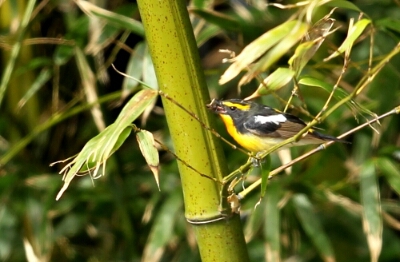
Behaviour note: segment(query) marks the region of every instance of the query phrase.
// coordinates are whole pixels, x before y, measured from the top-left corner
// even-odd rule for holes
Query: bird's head
[[[228,115],[233,119],[237,120],[249,115],[249,113],[250,113],[255,110],[258,105],[258,104],[248,101],[246,101],[239,99],[219,100],[213,99],[210,104],[206,105],[209,109],[213,111],[214,113],[222,115]]]

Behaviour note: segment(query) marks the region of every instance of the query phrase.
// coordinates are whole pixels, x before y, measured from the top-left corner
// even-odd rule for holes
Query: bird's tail
[[[313,130],[312,134],[318,138],[326,141],[333,141],[347,144],[351,144],[352,143],[345,140],[337,138],[333,136],[323,134],[318,132],[314,130]]]

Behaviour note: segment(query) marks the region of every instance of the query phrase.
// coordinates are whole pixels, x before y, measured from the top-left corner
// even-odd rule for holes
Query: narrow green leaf
[[[253,64],[251,68],[239,82],[239,86],[243,85],[247,83],[251,80],[260,72],[266,71],[268,69],[283,56],[287,54],[292,47],[299,41],[303,38],[308,29],[308,25],[304,23],[297,21],[297,22],[291,31],[287,32],[287,34],[273,47],[260,58],[260,60]]]
[[[345,52],[350,52],[351,49],[354,43],[363,32],[367,26],[371,23],[371,20],[367,19],[362,19],[358,21],[357,21],[355,25],[348,30],[348,34],[346,38],[337,51],[336,51],[331,55],[327,58],[324,59],[324,61],[327,61]]]
[[[336,0],[332,1],[329,1],[324,5],[328,6],[340,8],[343,8],[359,12],[360,13],[362,13],[361,9],[359,9],[356,5],[349,1],[345,0]]]
[[[399,167],[395,165],[393,161],[392,161],[387,158],[379,158],[376,162],[377,166],[382,172],[388,181],[389,185],[396,191],[396,193],[400,195],[400,172]]]
[[[333,249],[329,240],[322,227],[319,219],[315,212],[314,208],[308,198],[305,194],[297,194],[293,196],[293,203],[297,213],[298,217],[303,228],[306,233],[313,242],[324,261],[334,261],[334,254]]]
[[[361,197],[361,201],[363,208],[363,225],[364,231],[366,235],[371,257],[371,262],[377,262],[381,251],[382,245],[382,234],[383,226],[380,200],[379,189],[376,176],[376,172],[373,161],[368,161],[363,164],[360,171],[360,181]]]
[[[205,42],[221,33],[223,31],[219,27],[213,24],[207,24],[199,33],[196,37],[196,39],[198,47],[202,46]]]
[[[140,36],[144,36],[144,29],[142,23],[139,22],[131,18],[107,10],[99,7],[87,1],[78,0],[76,3],[82,10],[84,12],[105,19],[109,23],[120,28],[126,29]]]
[[[301,71],[308,62],[314,55],[324,41],[329,32],[333,25],[335,20],[329,17],[330,13],[329,15],[320,20],[312,26],[312,28],[308,30],[306,37],[302,40],[307,42],[304,42],[297,47],[295,53],[289,60],[289,64],[292,69],[296,72],[296,75],[299,75]]]
[[[266,199],[266,210],[265,217],[267,220],[264,226],[264,234],[266,241],[266,261],[269,262],[281,261],[280,256],[280,210],[278,207],[278,203],[280,200],[280,187],[278,183],[271,183],[268,188]]]
[[[310,76],[303,76],[298,82],[299,84],[312,87],[317,87],[321,88],[326,91],[326,92],[331,93],[333,89],[333,85],[321,80],[315,78]],[[367,114],[371,116],[375,116],[375,114],[371,111],[365,107],[353,100],[349,100],[346,104],[349,108],[357,112],[358,113],[363,113]],[[335,90],[333,97],[339,101],[349,96],[350,94],[346,91],[340,87]]]
[[[392,30],[400,33],[400,20],[392,17],[386,17],[381,19],[380,19],[376,21],[376,26],[379,27],[384,27],[384,28]]]
[[[293,78],[295,74],[295,73],[292,69],[280,67],[273,72],[266,78],[263,81],[259,86],[257,90],[250,96],[245,99],[247,100],[251,99],[264,95],[266,95],[279,89],[287,85]]]
[[[246,221],[245,223],[244,230],[244,234],[246,241],[247,242],[251,241],[255,236],[257,236],[265,222],[265,211],[266,205],[262,204],[258,204],[257,207],[253,209],[253,211]]]
[[[85,96],[88,103],[95,103],[98,99],[96,83],[96,79],[94,74],[87,60],[85,55],[79,47],[75,47],[75,54],[77,66],[79,69],[79,73],[81,77],[82,86],[85,92]],[[102,112],[100,106],[96,103],[91,109],[92,117],[99,131],[104,130],[106,124],[105,124]]]
[[[62,169],[60,173],[64,173],[63,179],[65,183],[56,198],[58,200],[67,188],[74,177],[82,168],[90,164],[95,163],[94,170],[90,174],[95,177],[96,177],[99,172],[100,167],[103,166],[102,170],[102,174],[105,175],[105,162],[112,154],[116,150],[116,146],[121,145],[131,131],[127,131],[127,129],[138,116],[145,110],[148,105],[152,103],[158,93],[157,91],[149,89],[145,89],[140,91],[133,97],[129,101],[122,110],[117,119],[113,124],[109,126],[99,134],[87,142],[81,152]]]
[[[173,194],[169,196],[163,204],[161,210],[157,214],[153,223],[149,237],[143,252],[142,261],[159,261],[168,243],[172,240],[174,232],[173,230],[175,224],[178,220],[176,219],[179,211],[182,207],[182,201],[181,192],[175,190]]]
[[[159,156],[157,148],[156,148],[154,139],[153,134],[148,131],[144,130],[140,130],[140,131],[136,133],[136,137],[139,144],[140,150],[153,174],[159,189],[160,191],[159,178]]]
[[[86,46],[85,50],[87,54],[92,54],[96,55],[107,46],[117,41],[125,42],[126,39],[124,35],[132,31],[128,29],[122,29],[121,26],[117,26],[113,23],[109,23],[108,19],[104,19],[94,15],[89,16],[91,25],[91,29],[90,29],[93,33],[91,35],[89,44]],[[114,14],[123,16],[124,17],[132,17],[137,11],[137,5],[127,4],[126,5],[122,5],[112,10]],[[122,47],[117,45],[114,49],[116,48],[120,49]],[[121,30],[126,31],[121,35]],[[96,33],[93,32],[94,27],[96,29]],[[110,62],[111,57],[107,58]],[[118,41],[116,38],[120,38]]]
[[[317,87],[321,88],[327,92],[330,93],[332,92],[334,86],[331,84],[319,79],[309,76],[305,76],[301,78],[298,83],[306,86]],[[350,94],[341,88],[337,88],[334,94],[334,97],[338,100],[340,100],[348,96]]]
[[[153,62],[149,52],[148,46],[146,44],[143,61],[143,81],[149,86],[154,89],[158,90],[158,83],[155,71]]]
[[[190,8],[190,13],[193,13],[198,16],[210,23],[216,25],[221,28],[230,31],[237,31],[240,29],[238,21],[233,18],[232,17],[219,12],[208,9],[207,9]]]
[[[223,85],[238,75],[242,70],[246,68],[252,63],[258,59],[276,44],[280,42],[284,38],[291,34],[295,30],[293,29],[303,28],[304,24],[298,21],[290,21],[282,24],[272,29],[261,36],[245,47],[241,53],[236,57],[232,59],[233,62],[220,78],[219,83]],[[284,53],[286,53],[286,49]]]
[[[40,72],[38,76],[32,84],[31,86],[25,94],[18,103],[18,108],[22,108],[25,104],[32,96],[36,94],[39,89],[44,86],[45,83],[51,78],[52,74],[52,70],[51,70],[48,68],[43,68]]]
[[[296,49],[294,55],[289,59],[288,63],[291,68],[293,68],[294,71],[299,72],[300,72],[303,67],[305,66],[308,61],[307,62],[305,58],[303,61],[301,59],[306,56],[307,53],[312,49],[315,44],[313,41],[308,41],[301,43]]]
[[[7,87],[14,69],[15,64],[18,56],[20,52],[22,44],[22,41],[25,35],[25,32],[29,23],[36,1],[37,0],[29,0],[26,4],[26,8],[22,20],[21,20],[17,36],[16,41],[13,46],[10,55],[10,57],[6,65],[2,71],[2,75],[0,81],[0,106],[1,106]]]
[[[123,93],[122,97],[126,97],[135,90],[141,82],[137,80],[143,80],[147,86],[154,89],[158,89],[158,84],[154,69],[154,67],[146,42],[142,42],[137,44],[129,60],[125,74],[129,76],[124,78],[123,85]]]
[[[271,163],[271,159],[270,155],[269,155],[264,158],[265,159],[265,163],[262,164],[261,173],[262,171],[261,177],[262,175],[261,190],[261,197],[264,197],[267,187],[269,174],[270,173]]]
[[[122,86],[123,93],[123,97],[125,97],[131,93],[132,92],[134,92],[139,85],[139,82],[134,79],[140,79],[142,78],[143,68],[143,61],[145,50],[146,50],[144,42],[141,42],[136,45],[134,50],[129,59],[125,73],[132,77],[124,77],[123,83]]]

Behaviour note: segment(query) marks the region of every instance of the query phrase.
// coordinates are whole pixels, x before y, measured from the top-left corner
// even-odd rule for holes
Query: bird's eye
[[[232,106],[228,108],[232,111],[233,111],[237,109],[237,107],[233,106]]]

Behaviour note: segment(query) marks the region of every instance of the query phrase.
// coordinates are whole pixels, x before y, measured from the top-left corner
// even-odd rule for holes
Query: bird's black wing
[[[296,135],[299,131],[305,127],[305,123],[300,119],[292,115],[278,112],[271,109],[267,112],[263,112],[262,114],[258,114],[248,118],[244,125],[247,130],[252,133],[259,136],[263,136],[286,139]]]
[[[254,134],[258,136],[264,136],[279,137],[279,135],[275,132],[281,127],[281,123],[269,121],[263,122],[259,120],[266,116],[259,115],[255,115],[248,119],[247,120],[243,125],[247,131]]]

